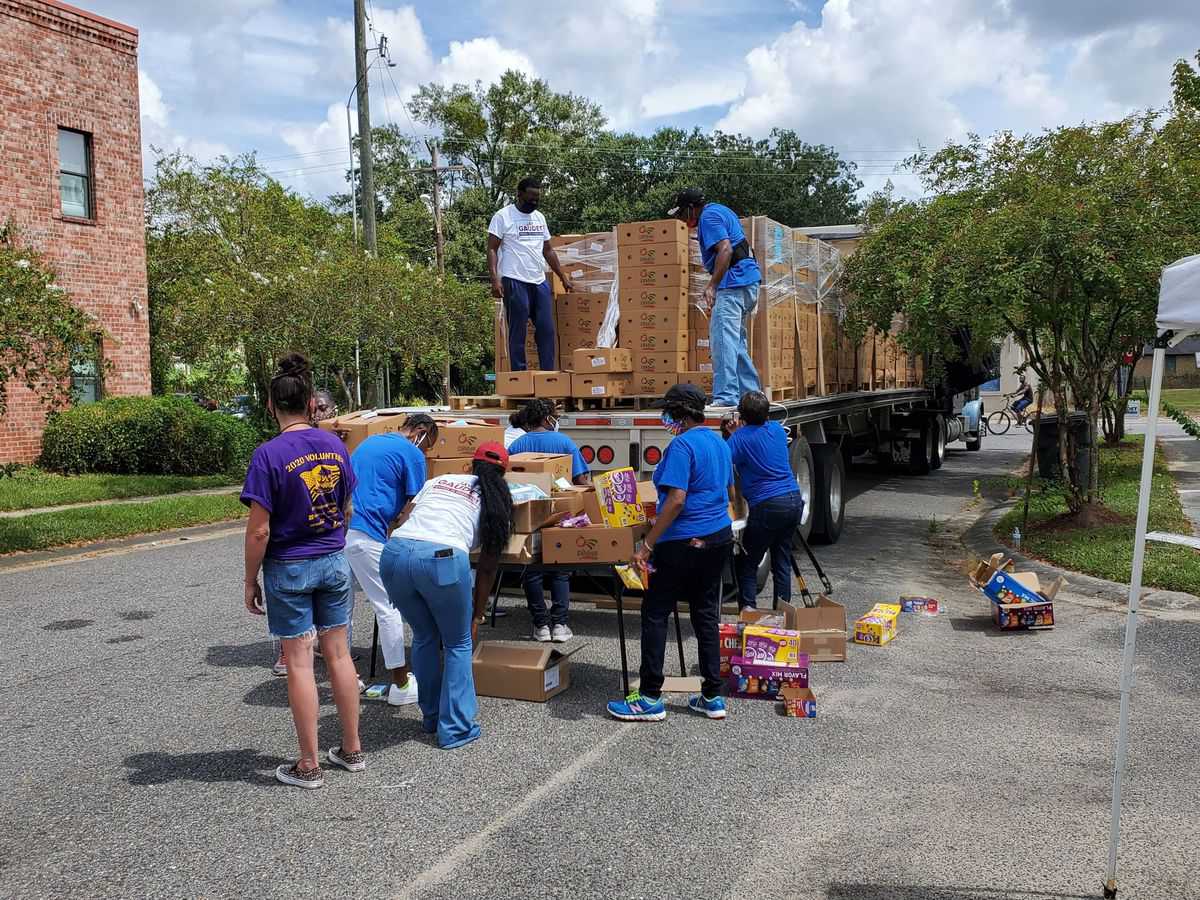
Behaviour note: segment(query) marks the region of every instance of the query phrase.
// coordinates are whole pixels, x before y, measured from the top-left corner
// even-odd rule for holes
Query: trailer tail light
[[[584,445],[580,447],[580,452],[585,462],[590,465],[595,459],[595,453],[593,449],[590,445]]]
[[[644,455],[644,461],[649,465],[657,465],[660,461],[662,457],[662,451],[657,447],[651,446],[646,448]]]
[[[599,463],[607,465],[612,463],[615,455],[613,449],[609,446],[605,445],[600,447],[596,453],[596,457]]]

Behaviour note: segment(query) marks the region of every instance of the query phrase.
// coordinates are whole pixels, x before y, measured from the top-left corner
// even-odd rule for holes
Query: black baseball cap
[[[695,385],[690,383],[672,385],[666,393],[664,399],[666,405],[681,405],[703,416],[707,400],[705,393]]]
[[[702,189],[695,187],[688,187],[678,193],[676,199],[676,205],[667,212],[667,216],[676,217],[682,207],[702,205],[705,201],[705,197]]]

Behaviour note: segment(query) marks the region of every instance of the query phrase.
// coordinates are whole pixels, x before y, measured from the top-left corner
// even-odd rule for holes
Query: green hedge
[[[1180,425],[1187,434],[1194,438],[1200,439],[1200,423],[1190,417],[1182,410],[1163,400],[1162,403],[1163,410]]]
[[[259,437],[252,426],[223,413],[206,411],[189,399],[173,397],[133,397],[108,399],[92,404],[81,405],[52,415],[43,436],[43,449],[39,464],[46,469],[69,473],[100,472],[116,474],[152,474],[197,475],[225,473],[242,474]]]

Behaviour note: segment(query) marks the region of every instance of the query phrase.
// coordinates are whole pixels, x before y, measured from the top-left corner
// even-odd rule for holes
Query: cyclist
[[[1024,421],[1024,411],[1033,403],[1034,393],[1032,386],[1029,384],[1025,375],[1021,374],[1019,377],[1020,382],[1017,390],[1010,394],[1004,395],[1008,398],[1018,398],[1011,404],[1011,408],[1016,415],[1019,421]]]

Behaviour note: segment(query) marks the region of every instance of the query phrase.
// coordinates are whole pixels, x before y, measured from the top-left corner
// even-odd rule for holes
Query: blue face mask
[[[683,430],[683,423],[678,421],[671,417],[669,413],[663,412],[661,418],[663,426],[672,436],[680,434]]]

